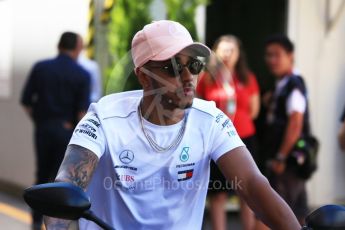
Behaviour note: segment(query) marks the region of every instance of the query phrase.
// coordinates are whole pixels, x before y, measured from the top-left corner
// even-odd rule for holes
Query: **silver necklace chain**
[[[156,152],[161,153],[166,152],[172,149],[178,145],[181,141],[185,131],[186,123],[186,117],[183,118],[183,123],[178,133],[178,134],[171,144],[166,147],[163,147],[157,144],[154,140],[148,133],[144,126],[143,119],[144,119],[142,115],[141,108],[140,109],[141,102],[138,107],[139,121],[140,119],[141,128],[146,138],[150,145]]]

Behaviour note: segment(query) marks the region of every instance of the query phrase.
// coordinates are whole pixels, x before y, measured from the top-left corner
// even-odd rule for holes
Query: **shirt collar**
[[[278,94],[286,85],[288,81],[291,76],[292,75],[286,75],[280,79],[276,82],[275,94]]]
[[[67,60],[71,60],[74,61],[71,57],[66,54],[62,53],[59,53],[58,56],[58,58]]]

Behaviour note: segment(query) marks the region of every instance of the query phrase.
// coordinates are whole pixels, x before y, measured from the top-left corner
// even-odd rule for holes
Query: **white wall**
[[[12,40],[11,76],[12,90],[10,97],[6,98],[0,98],[0,161],[0,180],[10,181],[22,185],[27,186],[33,183],[34,177],[34,159],[32,135],[32,125],[29,119],[25,115],[19,104],[19,100],[22,88],[29,71],[34,63],[39,60],[56,56],[56,46],[61,33],[67,30],[74,31],[84,36],[87,31],[87,23],[88,5],[89,1],[83,0],[2,0],[0,5],[11,2],[12,12],[12,16],[8,22],[11,26],[12,34],[1,33],[1,36],[10,36]]]
[[[33,128],[31,122],[24,112],[19,103],[21,92],[29,72],[35,62],[39,60],[53,57],[57,54],[56,46],[61,33],[68,30],[80,33],[84,38],[87,32],[87,23],[89,0],[0,0],[0,25],[1,31],[0,42],[7,45],[0,46],[0,91],[0,131],[0,179],[24,186],[28,186],[32,184],[34,180],[34,164]],[[156,13],[158,7],[163,9],[154,15],[154,20],[163,19],[165,10],[164,5],[162,0],[156,0],[152,10]],[[198,26],[198,31],[201,38],[205,37],[202,25],[204,24],[204,15],[197,16]],[[9,97],[3,89],[3,80],[8,80],[10,92]],[[198,13],[204,14],[205,8],[199,8]],[[1,74],[9,71],[9,76]]]
[[[345,105],[345,7],[340,9],[342,0],[330,0],[330,15],[334,18],[337,11],[341,11],[340,17],[332,30],[326,33],[326,0],[290,0],[288,34],[296,44],[296,67],[299,69],[306,80],[309,91],[312,125],[314,132],[321,142],[321,148],[318,160],[319,164],[319,169],[308,185],[310,201],[311,205],[321,205],[327,203],[339,202],[341,200],[345,201],[345,181],[343,176],[345,175],[345,155],[340,152],[337,143],[337,134],[340,124],[339,119]]]

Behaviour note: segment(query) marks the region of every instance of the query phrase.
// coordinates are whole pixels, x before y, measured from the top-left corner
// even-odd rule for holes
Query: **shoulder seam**
[[[130,112],[125,116],[116,115],[108,116],[101,119],[104,120],[111,118],[129,118],[127,117],[131,116],[131,114],[136,112],[136,110],[134,110]]]
[[[193,107],[191,107],[191,108],[203,113],[204,113],[214,118],[214,114],[213,116],[212,114],[197,108]]]

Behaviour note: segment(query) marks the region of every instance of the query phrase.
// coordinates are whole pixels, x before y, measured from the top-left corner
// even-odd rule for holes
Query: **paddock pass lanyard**
[[[235,92],[234,87],[233,87],[226,81],[224,81],[222,85],[223,89],[224,89],[228,99],[227,101],[227,105],[226,106],[227,112],[232,120],[233,120],[234,116],[235,116],[236,108]]]

